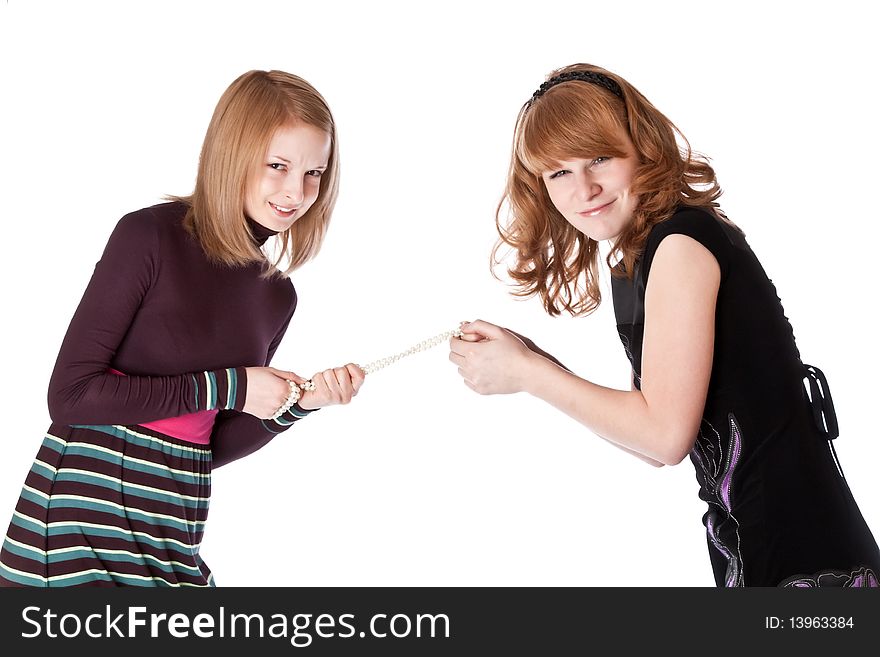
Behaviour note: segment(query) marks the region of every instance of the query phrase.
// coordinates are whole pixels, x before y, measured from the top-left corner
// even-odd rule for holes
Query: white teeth
[[[270,202],[270,206],[271,205],[277,210],[285,213],[290,212],[294,210],[294,208],[284,208],[275,204]]]

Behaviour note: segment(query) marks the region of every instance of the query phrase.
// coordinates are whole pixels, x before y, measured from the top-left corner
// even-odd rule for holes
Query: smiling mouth
[[[579,215],[586,217],[590,217],[598,215],[613,204],[615,200],[613,200],[605,204],[585,211],[578,212]]]
[[[271,207],[280,215],[289,216],[293,214],[298,208],[288,208],[275,204],[271,202],[268,202]]]

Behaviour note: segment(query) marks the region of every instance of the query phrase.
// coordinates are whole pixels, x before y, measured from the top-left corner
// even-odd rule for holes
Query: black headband
[[[544,82],[532,96],[528,104],[530,104],[543,95],[549,89],[561,83],[576,80],[587,82],[601,86],[623,100],[623,93],[618,83],[607,76],[602,74],[588,71],[569,71],[551,78]]]

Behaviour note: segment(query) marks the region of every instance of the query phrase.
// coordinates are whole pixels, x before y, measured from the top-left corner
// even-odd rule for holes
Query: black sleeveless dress
[[[841,472],[832,443],[838,431],[828,386],[820,369],[802,364],[792,331],[775,289],[740,231],[706,210],[682,207],[671,218],[653,227],[631,279],[616,276],[611,280],[617,328],[634,372],[635,384],[640,387],[645,291],[653,257],[661,241],[670,234],[684,234],[703,244],[717,259],[722,274],[717,301],[713,366],[701,427],[690,456],[696,471],[700,498],[709,505],[703,518],[717,586],[878,586],[880,552]]]

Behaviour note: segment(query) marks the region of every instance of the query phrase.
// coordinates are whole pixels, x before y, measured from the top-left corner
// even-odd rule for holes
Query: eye
[[[306,175],[312,177],[319,178],[322,176],[323,172],[324,171],[320,170],[314,169],[316,170],[312,170],[308,171]]]
[[[553,173],[548,176],[548,179],[553,180],[559,178],[570,172],[567,170],[561,170]]]
[[[593,159],[591,164],[594,165],[601,164],[608,161],[612,159],[610,156],[601,156]]]
[[[274,170],[279,171],[285,171],[287,170],[287,166],[283,163],[277,162],[273,162],[268,164],[268,166]]]

